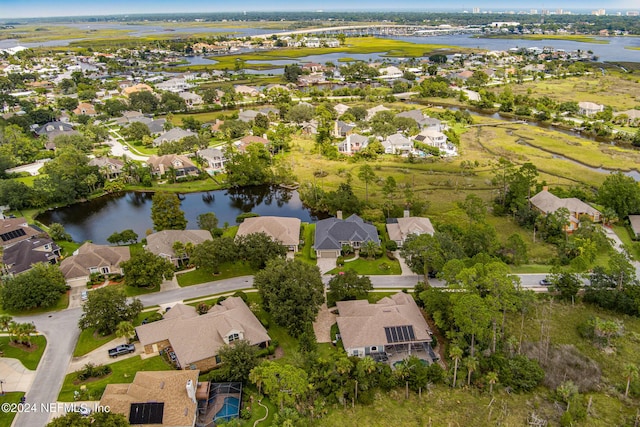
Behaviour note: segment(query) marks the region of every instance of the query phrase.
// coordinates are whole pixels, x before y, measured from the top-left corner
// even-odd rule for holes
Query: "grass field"
[[[178,284],[182,287],[194,285],[208,282],[221,280],[236,277],[254,274],[256,272],[249,265],[243,262],[229,262],[221,265],[219,274],[214,275],[210,270],[202,268],[181,274],[177,275]]]
[[[23,392],[8,392],[3,395],[0,395],[0,404],[8,403],[9,404],[16,404],[20,402],[20,399],[26,394]],[[5,426],[11,426],[17,412],[11,411],[0,411],[0,425]]]
[[[583,101],[589,101],[613,107],[615,112],[634,108],[639,103],[637,94],[640,89],[637,76],[624,74],[614,71],[607,71],[607,74],[603,76],[598,72],[588,75],[558,79],[547,79],[528,82],[511,86],[513,93],[533,96],[537,98],[545,96],[560,103],[572,101],[578,102]],[[501,92],[504,88],[497,88],[488,89],[495,92]]]
[[[83,382],[76,382],[77,377],[75,372],[66,375],[63,385],[58,397],[58,401],[66,402],[70,402],[74,401],[74,392],[79,391],[81,386],[85,386],[90,396],[90,400],[99,400],[102,395],[107,384],[131,383],[137,371],[151,371],[170,370],[171,368],[160,356],[156,356],[142,360],[139,355],[131,358],[110,364],[113,372],[109,375],[99,379],[93,379]]]
[[[46,338],[40,335],[31,337],[32,348],[28,350],[24,349],[21,347],[15,347],[10,344],[10,337],[0,337],[0,349],[3,353],[3,357],[19,359],[27,369],[36,370],[47,344]]]
[[[112,340],[116,338],[115,334],[105,335],[107,336],[102,336],[96,333],[94,328],[90,328],[82,331],[81,332],[75,348],[73,354],[74,357],[79,357],[84,355],[90,352]]]

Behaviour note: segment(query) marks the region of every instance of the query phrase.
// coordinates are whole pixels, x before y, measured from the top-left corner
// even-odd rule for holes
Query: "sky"
[[[364,10],[368,11],[379,10],[415,10],[419,11],[440,10],[457,11],[470,10],[478,6],[481,10],[491,10],[495,11],[519,9],[545,9],[586,10],[603,8],[613,10],[640,10],[640,0],[533,0],[518,2],[511,0],[454,0],[447,2],[436,0],[396,0],[391,9],[389,0],[351,0],[347,2],[343,0],[311,0],[303,2],[292,0],[244,0],[240,2],[231,2],[219,0],[191,0],[184,2],[171,0],[0,0],[0,19],[34,17],[71,16],[153,13],[181,13],[255,11],[285,11],[318,10],[331,11],[346,10],[351,11]]]

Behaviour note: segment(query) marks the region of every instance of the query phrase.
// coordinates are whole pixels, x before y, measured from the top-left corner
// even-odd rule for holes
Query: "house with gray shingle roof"
[[[359,249],[362,245],[368,241],[372,241],[378,245],[381,243],[375,226],[365,222],[358,216],[354,214],[345,220],[341,219],[341,212],[338,212],[338,217],[325,219],[317,222],[316,226],[314,244],[314,249],[318,258],[331,258],[340,256],[341,250],[343,245],[349,245],[355,249]]]
[[[156,147],[165,143],[170,142],[178,141],[186,137],[191,136],[197,136],[197,134],[189,130],[185,130],[179,127],[175,127],[162,134],[153,141],[153,146]]]
[[[400,133],[396,133],[389,136],[383,141],[382,140],[382,145],[385,150],[385,154],[396,154],[405,155],[412,151],[414,147],[413,141],[409,139]]]
[[[33,265],[40,262],[45,263],[56,264],[61,254],[61,249],[53,240],[48,237],[41,237],[35,236],[25,240],[23,240],[8,248],[4,249],[2,256],[2,262],[4,266],[4,273],[12,275],[18,274],[30,270]]]
[[[367,147],[368,145],[368,137],[358,134],[349,134],[344,141],[338,143],[338,150],[339,152],[347,155],[351,155]]]

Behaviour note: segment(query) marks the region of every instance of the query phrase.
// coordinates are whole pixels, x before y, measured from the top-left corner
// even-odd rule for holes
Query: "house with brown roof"
[[[559,208],[566,208],[569,212],[569,223],[565,226],[565,230],[569,232],[576,230],[579,226],[581,216],[585,215],[590,218],[593,222],[601,222],[601,213],[590,205],[576,198],[560,198],[549,192],[547,187],[543,187],[543,190],[529,199],[532,206],[537,210],[545,215],[556,212]]]
[[[188,259],[187,254],[176,254],[173,247],[176,242],[179,242],[186,246],[190,244],[195,246],[207,240],[212,240],[212,236],[209,230],[164,230],[147,235],[147,244],[144,248],[156,255],[163,257],[177,266],[180,262]]]
[[[3,269],[5,274],[14,275],[30,270],[35,263],[43,263],[56,264],[61,255],[61,249],[50,237],[35,236],[19,242],[3,250],[2,257]]]
[[[110,180],[118,178],[122,174],[124,165],[124,161],[120,159],[115,158],[103,157],[95,157],[90,160],[88,164],[90,166],[97,166],[100,172],[106,179]]]
[[[408,236],[412,235],[419,235],[426,234],[433,235],[435,231],[433,226],[429,218],[421,217],[411,217],[409,211],[405,211],[403,218],[388,218],[386,226],[390,240],[395,241],[398,247],[402,247]]]
[[[134,93],[145,91],[153,93],[153,89],[148,85],[144,83],[140,83],[134,85],[123,88],[122,91],[123,95],[127,97]]]
[[[247,148],[250,144],[258,143],[266,146],[269,144],[269,140],[265,138],[253,135],[248,135],[237,141],[234,144],[240,152],[245,152]]]
[[[338,310],[337,322],[341,339],[345,350],[349,356],[370,356],[378,360],[385,360],[389,356],[396,353],[411,354],[422,352],[426,355],[432,352],[430,345],[432,341],[430,329],[420,310],[412,296],[402,292],[383,298],[373,305],[366,300],[340,301],[336,303]]]
[[[160,156],[152,155],[147,160],[147,164],[149,165],[151,174],[158,177],[161,177],[166,174],[169,170],[173,169],[177,178],[189,175],[199,175],[199,168],[187,157],[183,155],[173,154]]]
[[[74,114],[79,115],[95,116],[97,114],[95,108],[92,104],[82,102],[78,104],[78,106],[73,111]]]
[[[246,218],[240,225],[237,232],[236,237],[257,233],[263,233],[270,237],[275,241],[279,242],[283,245],[287,247],[289,251],[297,252],[300,244],[300,232],[301,220],[297,218],[280,217],[272,216],[262,216],[260,217]]]
[[[121,263],[130,259],[130,251],[128,246],[116,246],[98,245],[87,242],[74,251],[72,256],[66,258],[60,263],[60,268],[66,280],[87,280],[91,273],[110,274],[122,274]]]
[[[202,387],[209,383],[199,384],[198,380],[199,370],[191,370],[189,371],[137,371],[131,384],[108,384],[100,400],[100,406],[109,408],[110,412],[118,413],[124,415],[131,425],[174,427],[193,427],[196,422],[198,405],[196,398]]]
[[[24,217],[17,218],[8,218],[0,219],[0,246],[6,249],[7,248],[21,241],[26,240],[34,236],[45,234],[42,230],[36,228],[29,225]]]
[[[163,320],[142,325],[135,328],[141,344],[146,354],[153,354],[166,349],[174,353],[178,366],[183,369],[207,371],[217,366],[220,362],[219,349],[235,341],[242,340],[248,341],[252,345],[263,347],[268,346],[271,340],[266,330],[240,297],[230,297],[211,308],[207,314],[199,315],[194,307],[181,304],[177,304],[166,313]]]

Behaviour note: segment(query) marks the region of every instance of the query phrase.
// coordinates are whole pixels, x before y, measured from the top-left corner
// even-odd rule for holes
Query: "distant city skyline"
[[[544,10],[555,11],[562,8],[565,12],[577,12],[588,13],[592,10],[603,9],[610,11],[640,10],[639,0],[615,0],[611,2],[600,0],[561,0],[554,2],[534,0],[526,3],[515,3],[510,0],[497,0],[483,1],[457,0],[448,3],[445,8],[441,2],[432,1],[400,0],[394,3],[394,7],[389,9],[389,2],[385,0],[354,0],[347,2],[335,0],[324,0],[301,3],[289,0],[273,0],[269,2],[254,0],[233,3],[205,0],[192,0],[186,5],[171,0],[140,0],[136,1],[124,0],[103,1],[71,0],[64,1],[38,0],[0,0],[0,19],[17,18],[38,18],[72,16],[88,16],[166,13],[197,13],[271,11],[310,11],[321,10],[326,12],[337,11],[421,11],[456,12],[469,11],[483,12],[518,11]]]

